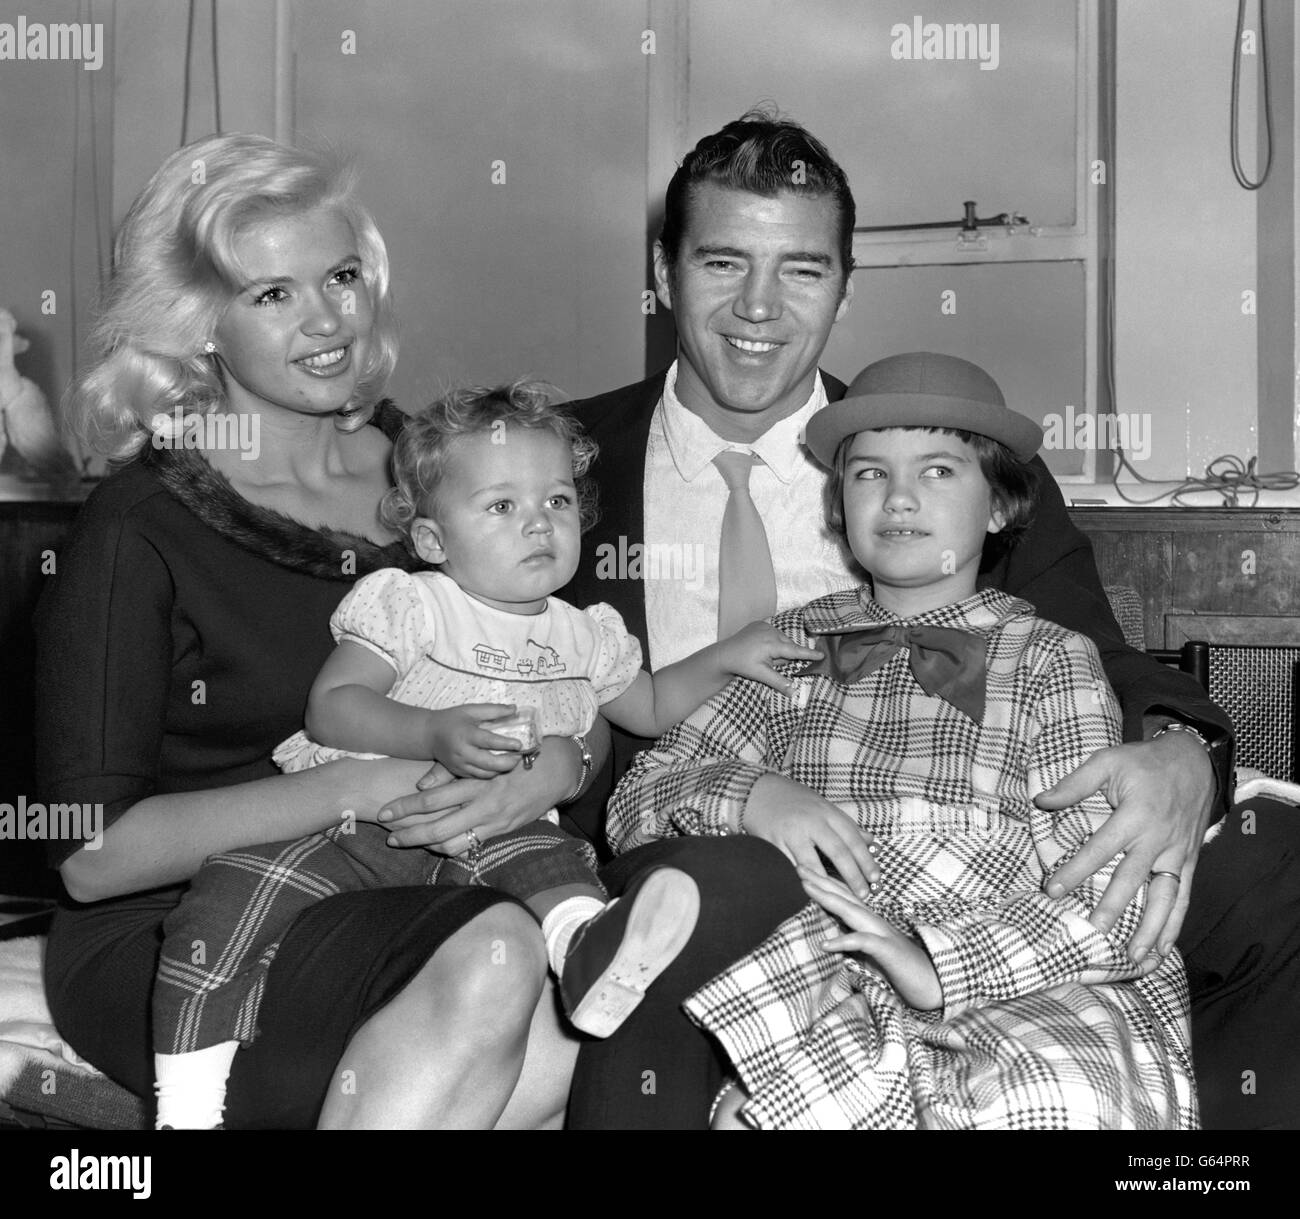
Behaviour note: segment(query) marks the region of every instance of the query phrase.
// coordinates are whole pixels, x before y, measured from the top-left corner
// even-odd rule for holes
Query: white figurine
[[[0,307],[0,459],[10,445],[36,475],[53,482],[75,480],[78,476],[75,463],[60,439],[57,425],[46,398],[36,384],[19,374],[13,358],[29,348],[29,341],[16,333],[17,322],[10,310]]]

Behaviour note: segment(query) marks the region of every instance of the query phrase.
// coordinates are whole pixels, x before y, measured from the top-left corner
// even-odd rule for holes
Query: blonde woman
[[[409,565],[408,553],[378,517],[398,413],[378,401],[397,354],[384,242],[335,160],[252,136],[227,134],[183,147],[162,165],[129,211],[118,237],[113,278],[93,340],[95,364],[69,391],[69,414],[82,437],[119,466],[86,502],[38,611],[38,766],[43,800],[103,806],[103,842],[57,842],[52,853],[71,898],[55,917],[46,964],[48,999],[60,1029],[80,1054],[143,1096],[153,1080],[148,1014],[163,922],[207,856],[368,821],[392,805],[395,840],[415,850],[461,819],[485,837],[525,824],[576,792],[590,767],[579,742],[548,738],[533,769],[417,791],[428,764],[348,759],[284,776],[271,763],[273,746],[300,726],[311,681],[332,648],[328,618],[348,588],[370,569]],[[555,1124],[561,1117],[575,1048],[558,1033],[541,936],[526,908],[492,889],[413,887],[324,896],[287,933],[269,970],[256,1038],[234,1054],[223,1122],[234,1127],[478,1127]],[[185,1085],[160,1071],[159,1093]]]

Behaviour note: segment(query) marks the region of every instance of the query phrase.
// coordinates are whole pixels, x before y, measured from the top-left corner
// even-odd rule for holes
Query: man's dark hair
[[[670,271],[674,268],[687,224],[687,211],[696,186],[710,181],[726,188],[773,198],[784,192],[816,198],[830,196],[837,206],[839,221],[839,252],[846,283],[853,266],[852,239],[857,209],[845,174],[823,144],[797,123],[779,118],[774,107],[756,107],[712,135],[704,137],[685,158],[671,179],[666,193],[664,222],[659,238]]]

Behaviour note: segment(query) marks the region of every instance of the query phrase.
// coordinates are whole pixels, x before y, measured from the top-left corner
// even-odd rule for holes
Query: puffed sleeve
[[[367,648],[390,664],[399,675],[407,673],[434,641],[435,623],[414,575],[395,568],[384,568],[362,578],[345,596],[331,617],[330,628],[336,642],[352,642]]]
[[[156,792],[173,658],[173,582],[168,564],[143,531],[138,513],[100,488],[86,505],[57,558],[57,569],[42,593],[35,619],[37,645],[35,729],[38,799],[47,804],[101,805],[104,829],[121,817],[132,805]],[[47,851],[50,864],[57,867],[84,844],[80,839],[50,841]]]
[[[642,668],[642,653],[639,641],[629,633],[619,612],[607,603],[597,603],[586,608],[584,612],[598,628],[598,645],[588,674],[601,704],[611,701],[621,695],[632,685]]]

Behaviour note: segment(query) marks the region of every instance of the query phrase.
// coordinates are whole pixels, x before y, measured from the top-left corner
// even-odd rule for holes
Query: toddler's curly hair
[[[452,391],[408,419],[395,444],[391,462],[394,485],[381,502],[380,517],[387,526],[400,533],[413,553],[409,527],[417,517],[427,516],[452,457],[455,440],[506,426],[549,431],[570,446],[581,527],[584,532],[596,522],[595,486],[585,476],[598,452],[598,444],[585,434],[577,420],[556,402],[554,388],[540,381],[519,379],[496,387],[465,387]]]

